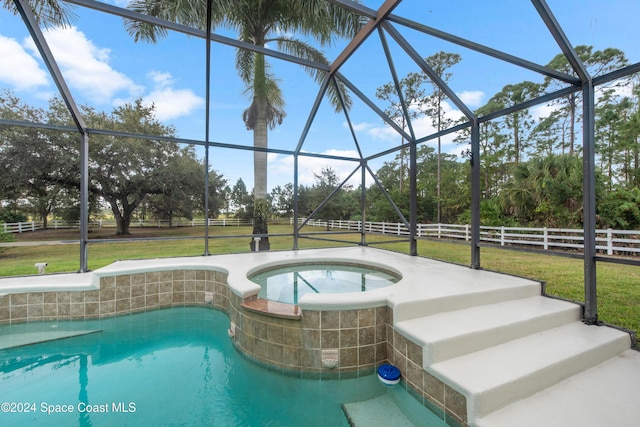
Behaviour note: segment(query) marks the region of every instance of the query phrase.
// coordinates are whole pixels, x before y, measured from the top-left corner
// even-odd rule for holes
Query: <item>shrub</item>
[[[28,217],[22,213],[19,212],[3,211],[1,212],[0,213],[0,222],[9,223],[24,222],[28,221]]]
[[[0,243],[11,242],[15,241],[14,240],[14,236],[10,233],[5,233],[0,227]],[[0,253],[2,253],[3,252],[5,248],[1,247],[0,248]],[[1,222],[0,225],[1,227]]]
[[[619,188],[609,193],[601,199],[598,211],[600,217],[600,221],[605,226],[617,229],[636,229],[640,228],[640,189],[636,188]]]

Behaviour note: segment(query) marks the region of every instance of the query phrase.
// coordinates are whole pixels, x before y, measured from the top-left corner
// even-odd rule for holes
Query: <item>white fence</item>
[[[19,233],[38,230],[44,228],[42,222],[33,222],[4,223],[2,225],[4,233]],[[130,228],[146,228],[150,227],[157,228],[167,227],[170,225],[168,220],[133,220],[130,224]],[[248,226],[252,225],[252,221],[233,218],[231,219],[209,219],[209,226]],[[79,228],[79,223],[59,220],[48,221],[47,228],[52,229]],[[195,219],[193,220],[177,220],[172,222],[172,227],[192,227],[205,225],[205,219]],[[117,225],[115,220],[96,220],[89,223],[89,228],[116,228]]]
[[[3,231],[6,233],[20,233],[28,231],[33,231],[37,230],[41,228],[41,223],[37,222],[19,222],[17,223],[3,223]]]
[[[546,250],[555,249],[573,249],[581,251],[583,249],[584,233],[582,229],[503,227],[480,226],[480,241],[494,243],[503,246],[518,246],[535,247]],[[640,231],[608,229],[604,230],[596,230],[596,249],[609,255],[620,254],[633,255],[640,254]],[[469,241],[471,229],[470,225],[438,224],[417,224],[417,237],[460,240]],[[402,236],[409,236],[409,229],[402,223],[364,222],[364,232]],[[329,221],[309,220],[307,225],[333,229],[339,229],[360,232],[362,225],[360,221],[349,221],[333,220]]]
[[[506,227],[495,227],[481,226],[481,241],[507,246],[535,247],[546,250],[555,249],[572,249],[580,251],[583,249],[583,229]],[[596,230],[596,249],[609,255],[640,255],[640,231],[607,229],[605,230]],[[460,240],[470,241],[470,226],[450,224],[417,224],[417,237]],[[364,222],[364,232],[409,237],[409,229],[402,223]],[[358,221],[330,220],[308,220],[307,225],[331,229],[337,229],[358,232],[362,231],[362,223]],[[41,222],[2,223],[4,233],[19,233],[38,230],[42,228]],[[231,219],[209,219],[209,226],[252,226],[251,220]],[[169,226],[169,222],[164,220],[152,221],[135,220],[131,222],[130,227],[155,227],[160,228]],[[195,219],[190,221],[180,220],[175,221],[171,224],[176,227],[187,227],[204,226],[205,219]],[[48,223],[48,229],[78,228],[78,223],[53,220]],[[99,220],[90,222],[91,228],[116,228],[116,222],[112,220]]]

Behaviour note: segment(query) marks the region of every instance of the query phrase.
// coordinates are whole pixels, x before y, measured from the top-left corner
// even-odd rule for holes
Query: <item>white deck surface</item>
[[[637,427],[640,423],[640,409],[638,403],[640,392],[640,351],[628,350],[623,353],[540,392],[530,397],[518,401],[479,420],[476,425],[480,427],[538,427],[542,426],[575,427]]]
[[[264,267],[312,260],[368,263],[402,273],[402,278],[396,285],[363,293],[341,294],[307,294],[300,301],[301,308],[319,310],[330,308],[351,309],[385,304],[394,309],[393,325],[403,334],[423,347],[423,368],[466,396],[469,425],[481,427],[525,426],[640,426],[640,406],[636,404],[640,391],[640,353],[631,350],[628,334],[608,327],[586,326],[579,321],[579,309],[571,303],[540,297],[540,284],[529,280],[366,247],[222,255],[199,257],[121,261],[91,273],[50,275],[0,279],[0,294],[11,292],[96,289],[101,276],[178,269],[213,269],[228,272],[228,283],[235,293],[244,297],[257,294],[259,286],[248,280],[247,275]]]

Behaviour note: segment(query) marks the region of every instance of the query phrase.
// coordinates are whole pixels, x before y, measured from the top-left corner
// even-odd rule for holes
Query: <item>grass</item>
[[[584,303],[583,261],[579,259],[496,249],[483,247],[481,251],[481,265],[483,269],[491,270],[546,282],[546,294]],[[640,333],[640,268],[635,266],[604,263],[597,263],[598,319]],[[468,265],[470,261],[470,247],[463,245],[443,242],[419,241],[418,250],[419,255],[431,258]]]
[[[106,229],[92,230],[89,236],[88,255],[88,266],[91,271],[110,264],[117,260],[187,256],[201,256],[204,252],[204,227],[185,227],[183,228],[151,228],[131,229],[131,235],[123,239],[128,241],[109,242],[118,237],[114,235],[114,229]],[[43,244],[55,241],[69,242],[79,239],[78,230],[40,230],[16,235],[16,243],[44,243],[36,246],[17,246],[0,249],[0,276],[15,276],[36,274],[37,270],[33,264],[37,262],[48,262],[47,273],[73,272],[79,270],[79,246],[77,242],[52,245]],[[209,253],[213,254],[249,252],[251,227],[215,227],[210,229]],[[293,236],[277,236],[270,238],[272,250],[291,250],[293,246]],[[300,239],[299,248],[335,247],[337,243],[304,239]],[[270,226],[270,232],[274,234],[291,234],[291,227],[283,225]],[[341,237],[355,243],[359,242],[359,235],[352,234]],[[180,239],[178,240],[141,240],[158,237]],[[235,235],[247,235],[244,237],[229,237]]]
[[[133,229],[128,242],[106,242],[115,237],[113,229],[91,230],[88,258],[89,269],[94,270],[110,264],[116,260],[186,256],[198,256],[204,253],[204,232],[202,227],[186,227],[182,228],[151,228]],[[547,282],[547,294],[581,302],[584,298],[583,281],[583,260],[548,255],[509,251],[484,247],[481,251],[481,262],[482,268]],[[599,263],[597,268],[598,290],[598,311],[600,320],[639,332],[640,328],[640,268],[626,265]],[[48,262],[47,273],[79,271],[79,248],[77,244],[21,246],[0,249],[0,276],[28,275],[37,273],[34,262]],[[251,227],[212,227],[210,231],[209,250],[211,254],[248,252],[250,237],[228,237],[235,235],[251,235]],[[418,245],[418,255],[426,257],[469,266],[470,249],[467,245],[436,241],[419,240]],[[78,230],[46,230],[26,233],[16,236],[16,242],[41,242],[78,239]],[[289,250],[293,248],[293,238],[289,236],[270,237],[272,250]],[[305,239],[299,239],[299,249],[342,246],[335,242]],[[408,242],[383,244],[374,246],[408,254]],[[289,234],[293,231],[289,225],[272,225],[269,231],[274,234]],[[366,240],[371,244],[394,241],[391,236],[369,235]],[[359,233],[329,236],[356,243],[360,241]],[[147,241],[140,238],[172,237],[180,240]],[[322,229],[306,228],[302,232],[318,232]]]

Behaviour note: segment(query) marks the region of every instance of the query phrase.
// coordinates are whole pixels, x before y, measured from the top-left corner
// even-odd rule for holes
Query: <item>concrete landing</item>
[[[428,370],[467,396],[467,404],[469,421],[474,420],[517,400],[527,397],[573,375],[618,355],[630,347],[629,335],[611,328],[592,326],[586,326],[580,322],[575,322],[568,325],[544,331],[483,350],[431,365]]]
[[[475,421],[475,426],[480,427],[537,427],[542,426],[557,427],[599,427],[603,426],[636,427],[640,422],[637,400],[640,395],[640,351],[628,350],[619,355],[529,397],[516,402]]]

